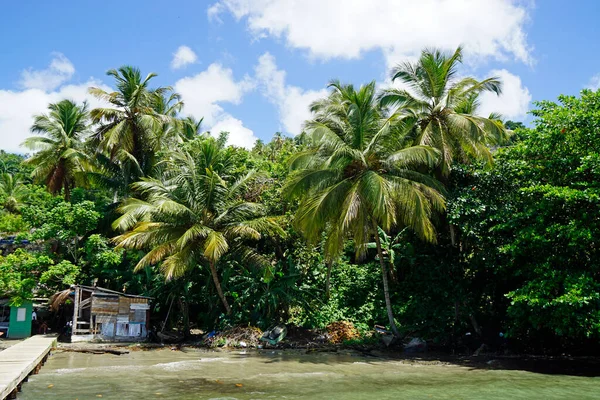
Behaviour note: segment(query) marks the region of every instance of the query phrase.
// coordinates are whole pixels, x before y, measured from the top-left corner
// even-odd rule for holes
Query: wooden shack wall
[[[149,303],[148,299],[115,295],[114,296],[102,294],[92,298],[92,312],[94,319],[93,333],[99,333],[102,331],[107,336],[124,336],[124,332],[128,330],[127,326],[130,324],[143,324],[143,331],[145,332],[149,317]],[[100,328],[99,324],[102,324],[106,328]],[[110,323],[111,327],[106,327]]]
[[[116,315],[119,313],[119,309],[120,301],[119,296],[110,297],[102,296],[93,296],[92,303],[92,313],[98,315],[98,314],[111,315]]]
[[[119,297],[117,296],[112,297],[100,296],[93,296],[92,301],[92,315],[95,316],[95,324],[115,324],[117,320],[117,316],[119,311]],[[96,327],[94,327],[94,331],[96,331]]]

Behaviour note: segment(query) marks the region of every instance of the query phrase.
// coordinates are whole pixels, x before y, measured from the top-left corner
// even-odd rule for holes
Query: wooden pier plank
[[[17,387],[42,361],[48,354],[54,346],[56,342],[56,335],[35,335],[0,352],[0,399],[4,399],[10,395]]]

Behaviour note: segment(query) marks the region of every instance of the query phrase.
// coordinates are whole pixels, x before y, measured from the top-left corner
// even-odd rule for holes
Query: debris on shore
[[[216,333],[211,332],[205,335],[204,344],[211,348],[220,347],[241,347],[243,348],[248,347],[255,348],[260,345],[260,339],[264,333],[259,328],[250,326],[238,326]]]
[[[355,340],[360,338],[360,334],[352,322],[346,321],[341,321],[335,322],[327,326],[327,330],[329,337],[329,341],[334,344],[339,344],[351,340]]]

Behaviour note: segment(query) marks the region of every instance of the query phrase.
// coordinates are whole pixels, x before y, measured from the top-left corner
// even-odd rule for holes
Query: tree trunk
[[[481,327],[479,325],[473,313],[469,317],[473,327],[477,335],[481,337],[482,335]]]
[[[74,247],[73,254],[74,264],[78,265],[78,259],[79,241],[79,237],[76,235],[74,239]]]
[[[69,183],[66,181],[65,180],[64,187],[64,193],[65,201],[69,202],[71,197],[71,191]]]
[[[390,263],[389,273],[391,281],[395,284],[397,284],[399,280],[396,272],[395,265]]]
[[[332,266],[332,262],[330,260],[328,263],[327,261],[327,266],[326,285],[326,299],[328,300],[330,297],[330,282]]]
[[[400,336],[394,319],[390,296],[389,294],[388,279],[387,273],[384,260],[379,236],[377,233],[377,229],[375,229],[375,238],[377,250],[379,258],[382,275],[385,301],[389,320],[392,331],[395,337],[399,337]]]
[[[180,309],[182,313],[182,317],[183,331],[184,338],[188,338],[190,335],[189,313],[189,308],[187,302],[184,297],[180,296],[178,300]]]
[[[450,223],[449,224],[449,229],[451,241],[452,246],[456,247],[457,245],[457,235],[458,237],[456,226]]]
[[[217,272],[216,267],[213,262],[210,262],[210,269],[213,280],[214,283],[218,294],[225,308],[227,314],[231,314],[231,310],[226,298],[225,297],[223,293]]]
[[[174,296],[171,298],[171,302],[169,307],[164,321],[162,324],[162,326],[160,332],[164,332],[165,329],[167,325],[170,313],[175,297]]]

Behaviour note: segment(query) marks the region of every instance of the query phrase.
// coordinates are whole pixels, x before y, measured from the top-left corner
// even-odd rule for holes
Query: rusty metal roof
[[[93,292],[93,293],[100,292],[110,295],[115,295],[133,298],[147,299],[149,300],[154,299],[151,297],[124,293],[108,289],[96,286],[76,285],[72,285],[71,288],[73,289],[78,287],[85,290]]]

